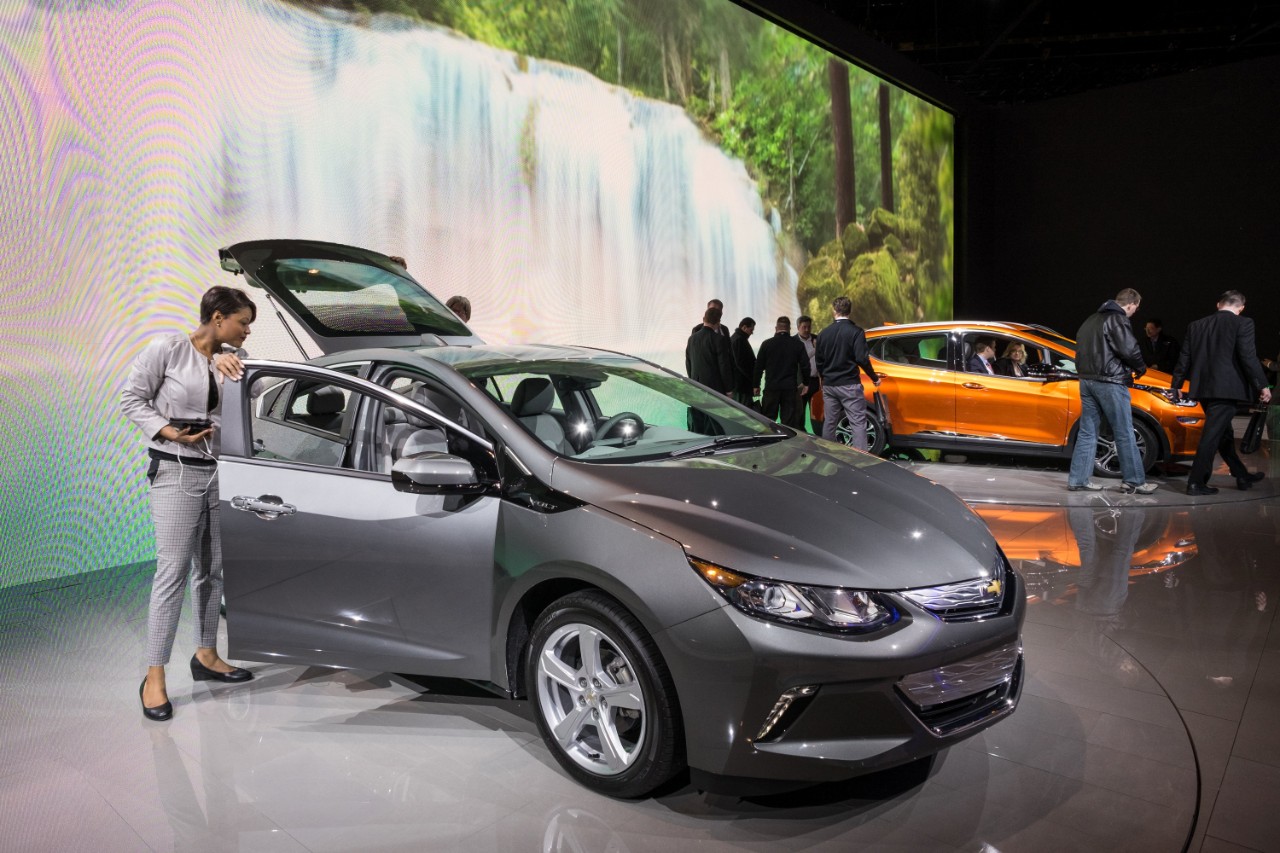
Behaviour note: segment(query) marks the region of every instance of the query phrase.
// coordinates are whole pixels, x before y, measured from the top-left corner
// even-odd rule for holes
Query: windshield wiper
[[[710,454],[729,446],[738,445],[753,445],[781,440],[790,437],[785,433],[767,433],[769,434],[720,436],[708,442],[670,453],[670,458],[678,458],[695,455]]]

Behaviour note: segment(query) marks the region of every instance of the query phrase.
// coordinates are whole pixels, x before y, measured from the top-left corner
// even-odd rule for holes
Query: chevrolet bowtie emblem
[[[997,579],[991,581],[984,591],[989,595],[995,596],[1000,594],[1002,587],[1001,581]]]

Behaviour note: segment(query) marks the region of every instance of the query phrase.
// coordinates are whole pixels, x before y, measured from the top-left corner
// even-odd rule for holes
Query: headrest
[[[307,411],[309,415],[330,415],[342,412],[345,404],[345,399],[340,389],[330,386],[317,389],[309,394],[307,398]]]
[[[441,415],[447,420],[464,425],[466,421],[462,407],[445,394],[430,389],[424,385],[417,385],[407,395],[410,399],[428,409]],[[406,412],[408,423],[419,428],[432,429],[440,429],[440,424],[436,421],[418,417],[410,413]]]
[[[513,416],[520,417],[532,416],[546,413],[551,407],[555,399],[554,390],[550,379],[542,377],[531,377],[523,380],[518,384],[512,398],[511,408]]]

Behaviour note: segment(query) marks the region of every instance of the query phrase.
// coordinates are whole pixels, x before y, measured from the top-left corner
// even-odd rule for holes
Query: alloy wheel
[[[603,776],[614,776],[627,770],[641,753],[648,727],[645,715],[645,697],[632,665],[618,643],[597,627],[572,621],[555,629],[541,646],[537,659],[539,709],[548,728],[563,752],[585,771]]]

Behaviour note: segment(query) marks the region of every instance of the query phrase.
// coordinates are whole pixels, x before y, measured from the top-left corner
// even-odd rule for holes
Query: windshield
[[[404,335],[468,336],[471,332],[452,312],[412,280],[395,271],[364,263],[334,259],[286,257],[266,261],[254,270],[255,275],[274,290],[306,324],[319,334],[338,337]]]
[[[486,362],[460,368],[460,372],[491,396],[531,434],[560,455],[584,461],[617,463],[669,457],[722,447],[737,447],[783,439],[792,434],[679,376],[643,362],[620,357],[615,359],[560,359]]]

